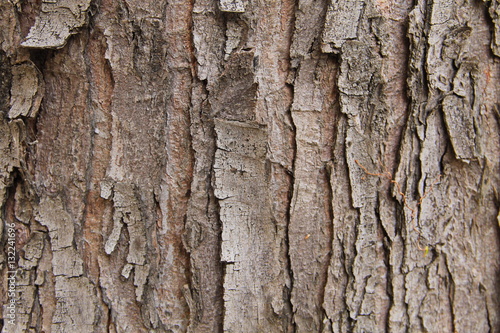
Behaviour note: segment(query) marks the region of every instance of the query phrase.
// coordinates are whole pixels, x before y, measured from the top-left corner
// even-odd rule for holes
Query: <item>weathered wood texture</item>
[[[15,325],[2,321],[2,332],[500,332],[500,64],[500,2],[463,0],[277,0],[176,0],[14,1],[0,0],[0,237],[0,272],[5,282],[8,274],[5,223],[16,224],[18,302]],[[7,301],[7,286],[0,284],[1,299]]]

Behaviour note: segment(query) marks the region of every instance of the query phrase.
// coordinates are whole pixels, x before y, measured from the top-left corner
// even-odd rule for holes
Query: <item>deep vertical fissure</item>
[[[322,308],[322,312],[321,325],[320,330],[323,331],[325,324],[324,319],[327,318],[330,320],[326,313],[325,304],[325,298],[326,290],[328,283],[329,271],[333,255],[333,251],[334,225],[334,213],[333,202],[334,198],[333,193],[333,187],[332,180],[333,166],[330,161],[325,164],[325,170],[324,174],[325,178],[326,189],[329,220],[330,220],[329,229],[327,230],[328,236],[328,248],[327,257],[325,261],[324,279],[322,287],[321,286],[322,293],[320,296],[320,303]]]
[[[292,294],[294,286],[294,274],[292,266],[292,262],[290,252],[290,234],[289,234],[291,219],[292,212],[291,211],[293,204],[292,202],[295,189],[295,175],[297,156],[297,130],[293,120],[291,105],[287,113],[291,126],[291,132],[293,137],[292,141],[293,147],[292,146],[293,152],[291,168],[289,176],[290,182],[289,194],[288,201],[289,203],[287,211],[287,222],[285,236],[286,250],[287,258],[286,266],[290,280],[290,284],[289,289],[287,302],[291,310],[292,310],[290,319],[292,324],[293,333],[296,331],[296,325],[294,317],[295,312],[292,300]],[[292,93],[293,95],[293,88]]]

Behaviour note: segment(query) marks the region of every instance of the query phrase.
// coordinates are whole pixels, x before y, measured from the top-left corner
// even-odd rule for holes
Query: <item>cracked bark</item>
[[[0,272],[5,282],[8,274],[6,223],[15,223],[18,304],[15,326],[9,325],[4,302],[2,332],[469,332],[497,332],[500,326],[499,275],[500,238],[499,98],[499,2],[454,0],[380,1],[287,0],[95,1],[0,1],[0,219]],[[1,300],[7,300],[7,284],[0,284]],[[389,173],[394,182],[372,174]]]

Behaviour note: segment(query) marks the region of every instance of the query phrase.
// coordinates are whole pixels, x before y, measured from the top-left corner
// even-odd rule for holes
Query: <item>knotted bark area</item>
[[[500,186],[500,5],[499,1],[439,0],[392,1],[376,0],[176,0],[14,1],[0,0],[0,245],[2,332],[499,332],[500,322],[500,199],[497,191]],[[11,301],[15,303],[15,319],[9,318]],[[15,292],[9,281],[15,272]]]

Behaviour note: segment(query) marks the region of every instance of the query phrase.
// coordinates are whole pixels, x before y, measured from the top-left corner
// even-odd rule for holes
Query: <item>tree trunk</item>
[[[500,1],[460,0],[297,0],[174,0],[168,1],[108,0],[0,1],[0,157],[1,255],[3,332],[500,332],[500,197]]]

